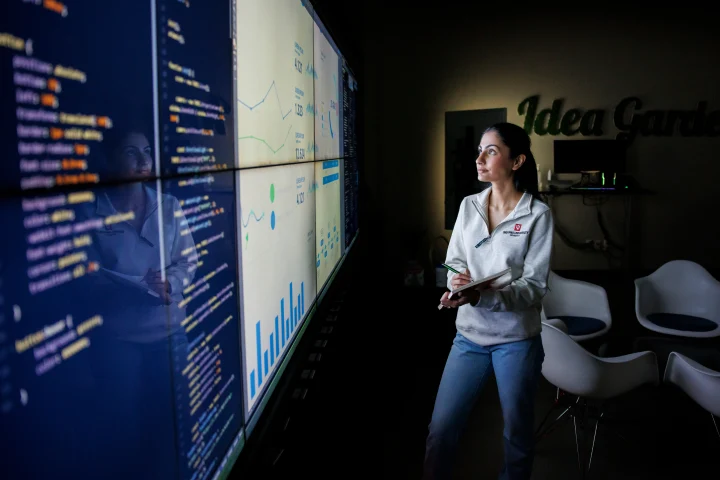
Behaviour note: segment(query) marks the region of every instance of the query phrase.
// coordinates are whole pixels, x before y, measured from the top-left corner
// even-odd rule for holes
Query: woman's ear
[[[513,170],[518,170],[524,163],[526,159],[526,157],[524,154],[520,154],[513,162]]]

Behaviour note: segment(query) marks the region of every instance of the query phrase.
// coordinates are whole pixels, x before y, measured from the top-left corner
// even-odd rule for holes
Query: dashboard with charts
[[[314,97],[313,42],[314,22],[312,10],[297,0],[276,0],[263,2],[251,1],[236,10],[236,83],[238,134],[238,166],[247,167],[313,160],[314,126]]]
[[[340,157],[341,137],[342,126],[341,121],[341,106],[340,97],[342,93],[340,86],[342,78],[342,72],[337,49],[322,22],[318,20],[314,25],[314,53],[315,99],[314,115],[315,119],[315,143],[314,148],[315,158],[319,160],[332,159]]]
[[[245,277],[253,280],[244,282],[242,288],[243,304],[245,359],[246,404],[251,412],[267,387],[268,381],[306,316],[308,308],[316,294],[316,279],[313,258],[315,254],[315,193],[311,190],[314,179],[313,162],[293,165],[239,171],[240,203],[242,207],[240,228],[242,271]]]
[[[357,77],[310,0],[140,0],[132,2],[11,1],[0,16],[0,124],[3,175],[0,179],[0,216],[7,227],[0,260],[0,478],[157,478],[197,480],[227,479],[261,419],[273,414],[268,406],[296,360],[296,352],[359,235],[358,209],[359,172],[355,133]]]
[[[341,187],[340,176],[342,160],[329,160],[315,163],[314,179],[316,186],[316,243],[315,248],[316,258],[315,265],[317,269],[317,285],[323,286],[339,260],[342,252],[341,239],[342,224],[340,191]]]

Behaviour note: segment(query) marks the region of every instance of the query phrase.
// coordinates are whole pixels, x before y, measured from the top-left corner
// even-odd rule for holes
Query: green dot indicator
[[[270,199],[271,203],[274,202],[275,195],[275,191],[274,184],[271,184],[270,189]]]

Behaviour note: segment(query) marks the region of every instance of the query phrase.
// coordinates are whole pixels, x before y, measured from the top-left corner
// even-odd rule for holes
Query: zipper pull
[[[475,245],[475,248],[477,248],[479,247],[490,239],[490,236],[487,237],[483,239]]]

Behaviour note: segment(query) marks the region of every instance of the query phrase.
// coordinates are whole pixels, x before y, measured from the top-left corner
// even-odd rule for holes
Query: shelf
[[[613,195],[617,196],[636,195],[654,195],[656,192],[646,189],[632,188],[630,189],[562,189],[544,190],[539,192],[540,195],[552,196],[569,195]]]

